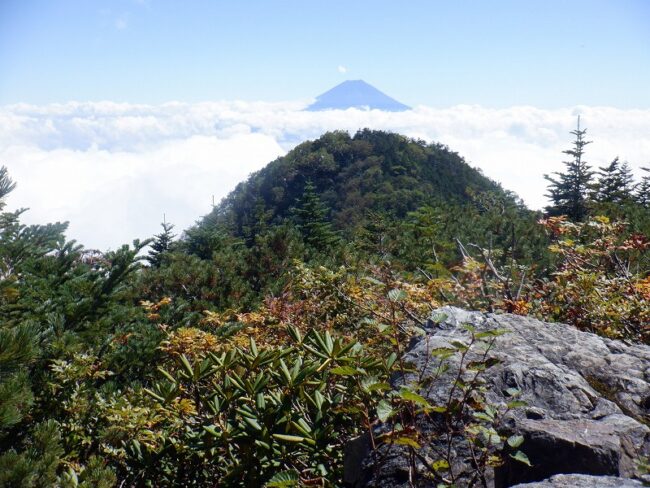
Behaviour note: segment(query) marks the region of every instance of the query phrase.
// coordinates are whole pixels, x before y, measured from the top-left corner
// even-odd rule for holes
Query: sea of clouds
[[[403,113],[353,109],[321,112],[302,111],[308,102],[277,103],[228,101],[186,104],[175,102],[158,105],[99,102],[38,105],[17,104],[0,107],[0,165],[5,165],[18,186],[8,201],[11,208],[30,207],[22,219],[28,223],[70,221],[68,236],[91,248],[113,249],[136,238],[147,238],[159,232],[163,216],[181,232],[210,211],[211,207],[250,174],[305,140],[316,138],[328,130],[354,131],[364,127],[394,131],[416,138],[445,144],[487,175],[519,194],[530,207],[541,208],[546,204],[544,174],[562,170],[563,150],[570,147],[578,114],[593,143],[587,147],[586,159],[595,167],[605,165],[618,155],[639,173],[640,166],[650,166],[650,110],[626,110],[608,107],[575,107],[551,110],[525,106],[498,109],[463,105],[446,108],[419,106]]]

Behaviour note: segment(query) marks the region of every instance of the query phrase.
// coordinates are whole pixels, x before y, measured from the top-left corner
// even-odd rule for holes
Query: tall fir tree
[[[303,194],[299,201],[297,206],[293,209],[293,214],[296,224],[302,235],[305,243],[310,248],[321,251],[328,249],[340,240],[327,217],[329,212],[327,208],[320,199],[312,182],[309,180],[305,185]]]
[[[595,187],[594,200],[599,203],[614,203],[619,204],[632,200],[635,188],[634,179],[632,171],[627,162],[621,163],[617,157],[608,165],[603,167],[599,167],[598,178]]]
[[[650,167],[643,167],[642,170],[646,173],[638,184],[636,189],[635,196],[636,201],[641,205],[646,208],[650,208]]]
[[[0,314],[0,387],[0,441],[4,440],[4,430],[20,422],[24,415],[28,414],[33,401],[33,395],[28,377],[29,365],[37,356],[37,331],[35,326],[22,320],[9,320],[8,314]],[[6,205],[5,198],[16,186],[8,174],[7,170],[3,165],[0,169],[0,312],[8,306],[12,306],[20,292],[19,285],[22,278],[15,245],[16,241],[20,240],[20,246],[23,255],[27,255],[34,250],[26,240],[20,239],[23,227],[18,222],[19,212],[3,212]]]
[[[577,129],[571,132],[575,137],[573,148],[562,152],[572,157],[571,161],[565,161],[566,171],[553,173],[557,178],[544,174],[545,179],[549,181],[547,196],[552,203],[546,207],[546,211],[550,216],[565,215],[575,221],[582,221],[588,215],[589,207],[590,193],[593,187],[592,183],[594,173],[591,168],[583,158],[585,147],[592,141],[585,141],[586,129],[580,129],[580,118],[578,117]]]
[[[163,231],[155,236],[153,241],[151,244],[151,248],[146,259],[152,267],[156,267],[157,268],[161,266],[165,253],[169,252],[171,247],[172,242],[175,236],[172,232],[174,225],[173,225],[164,221],[161,224]]]

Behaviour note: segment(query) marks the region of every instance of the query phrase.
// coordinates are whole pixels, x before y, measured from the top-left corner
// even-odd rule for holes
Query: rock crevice
[[[433,349],[449,346],[452,341],[467,341],[469,333],[463,325],[469,324],[478,331],[505,329],[509,331],[498,337],[490,354],[501,362],[485,372],[483,377],[488,387],[487,399],[491,404],[502,405],[509,401],[508,389],[517,388],[527,406],[510,412],[503,429],[525,437],[521,448],[531,461],[532,468],[504,456],[504,464],[489,474],[487,481],[490,486],[505,487],[535,482],[538,487],[571,486],[553,475],[589,475],[581,483],[590,476],[629,479],[642,476],[639,464],[650,455],[649,400],[650,347],[614,341],[561,324],[545,323],[528,317],[470,312],[452,307],[445,307],[435,312],[428,323],[426,335],[412,343],[405,359],[425,378],[434,374],[436,365],[427,358]],[[371,454],[362,439],[349,449],[360,461],[346,473],[347,486],[408,486],[408,481],[402,481],[406,466],[401,446],[384,447],[382,466],[376,464],[377,453]],[[454,359],[449,371],[422,393],[433,406],[443,404],[449,392]],[[421,432],[428,432],[435,444],[436,424],[423,417],[418,427]],[[466,460],[461,447],[454,462],[461,471]],[[395,378],[395,386],[411,383],[416,375]],[[609,484],[582,484],[578,486],[616,486]],[[424,459],[431,454],[423,448],[421,455]],[[418,486],[435,486],[422,480]]]

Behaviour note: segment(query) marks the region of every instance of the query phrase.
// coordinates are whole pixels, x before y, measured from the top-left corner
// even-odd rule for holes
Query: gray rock
[[[525,438],[521,449],[530,459],[532,468],[503,455],[504,464],[486,476],[488,486],[507,487],[517,483],[541,481],[561,472],[628,478],[640,476],[639,462],[650,455],[650,346],[631,345],[579,331],[568,325],[545,323],[528,317],[468,312],[451,306],[436,310],[427,324],[427,335],[413,342],[405,358],[418,373],[395,378],[394,387],[430,379],[432,383],[419,391],[433,405],[445,405],[459,364],[458,355],[448,359],[449,370],[433,380],[439,363],[430,357],[433,349],[450,346],[451,341],[468,341],[471,335],[462,325],[471,324],[477,332],[496,329],[508,329],[507,333],[498,337],[489,355],[501,362],[484,372],[487,400],[494,405],[505,406],[511,399],[512,388],[517,388],[528,406],[510,411],[500,427],[504,435],[519,434]],[[408,486],[408,468],[402,448],[384,446],[372,454],[367,441],[358,443],[355,452],[355,471],[346,470],[347,486]],[[437,459],[439,451],[447,444],[433,416],[417,418],[419,432],[426,432],[431,441],[420,450],[415,472],[409,475],[421,479],[415,486],[436,486],[425,479],[422,459]],[[468,446],[460,441],[454,444],[452,464],[456,473],[472,473]],[[477,353],[469,352],[468,361],[477,360]],[[461,476],[459,487],[470,482]]]
[[[640,481],[608,476],[598,476],[567,474],[560,474],[543,481],[515,485],[513,488],[640,488],[644,486]]]

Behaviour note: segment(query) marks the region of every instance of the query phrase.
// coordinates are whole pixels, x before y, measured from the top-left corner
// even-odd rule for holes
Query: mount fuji
[[[350,108],[373,109],[388,111],[402,111],[409,110],[410,108],[385,94],[363,80],[348,80],[340,84],[318,96],[315,102],[305,109],[309,111],[338,110],[344,110]]]

